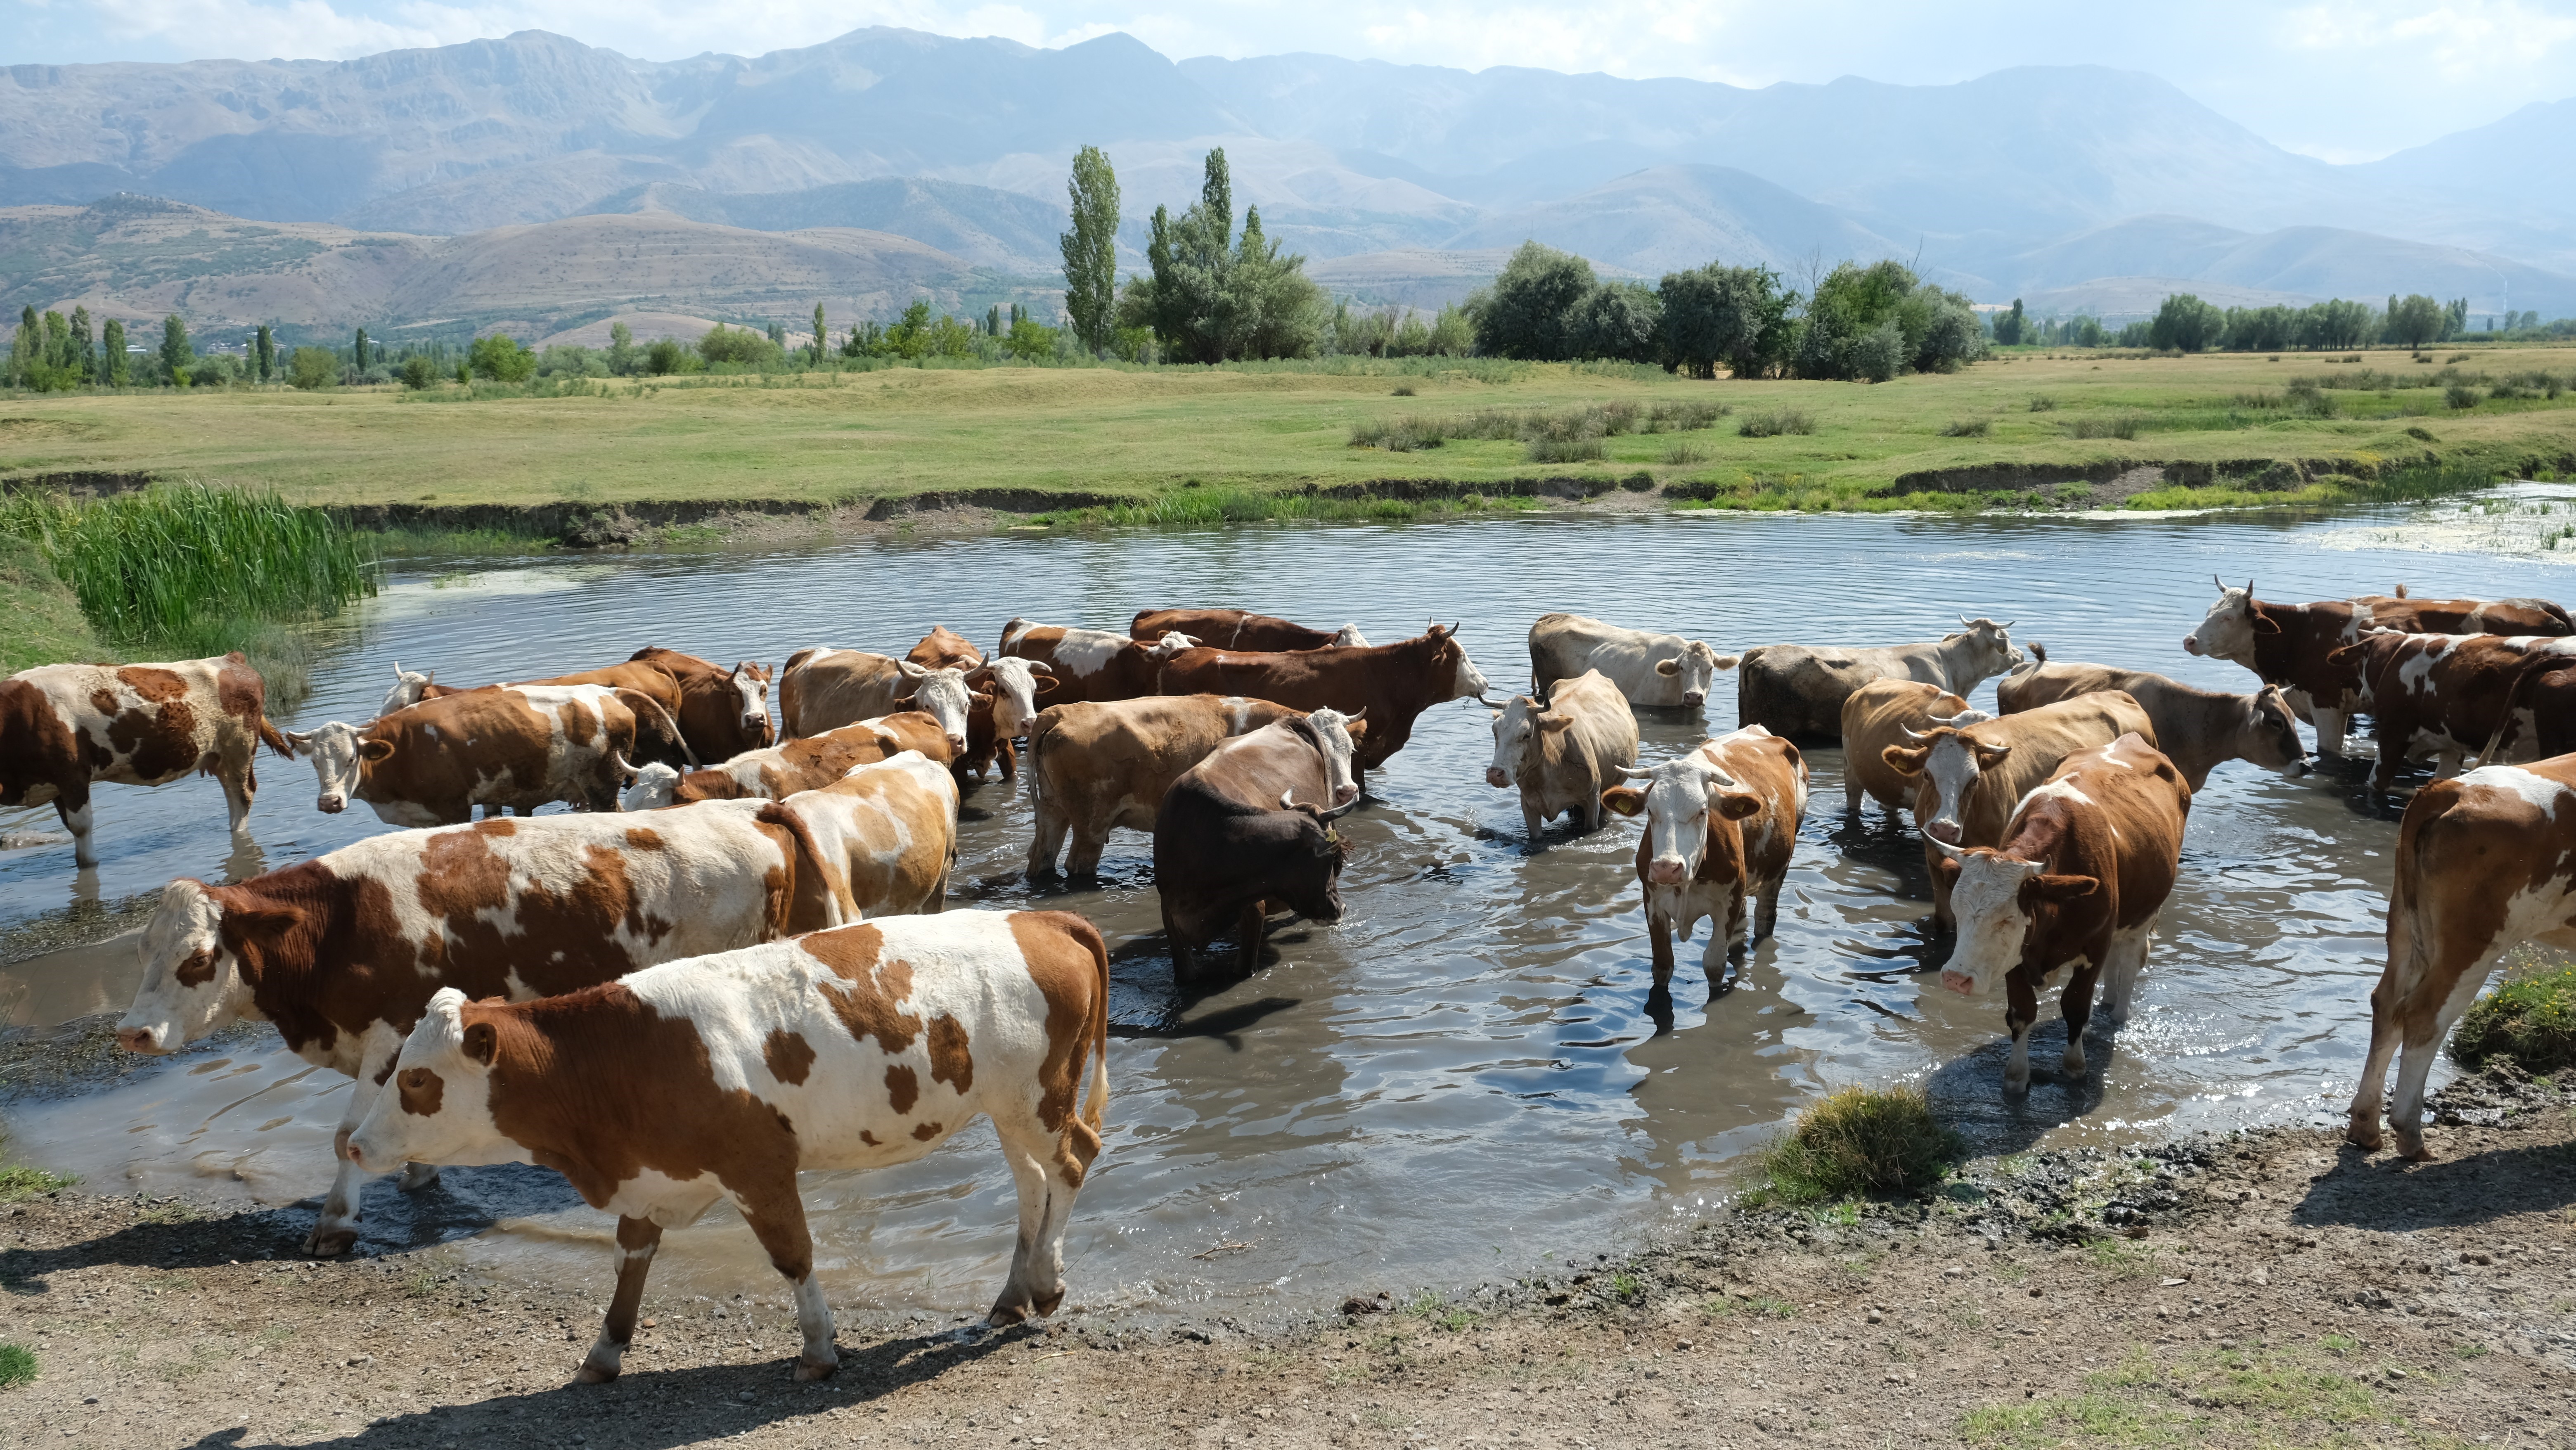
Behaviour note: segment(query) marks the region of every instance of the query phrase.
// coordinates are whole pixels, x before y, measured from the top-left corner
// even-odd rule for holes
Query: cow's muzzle
[[[2315,767],[2310,758],[2303,756],[2283,766],[2280,773],[2287,779],[2299,779],[2314,773]]]
[[[1940,981],[1944,988],[1963,996],[1974,996],[1976,988],[1976,979],[1970,975],[1952,970],[1945,969],[1941,974]]]
[[[317,808],[325,814],[337,814],[344,811],[347,803],[344,796],[325,796],[318,799]]]
[[[1935,820],[1925,827],[1925,833],[1933,839],[1945,844],[1958,845],[1962,839],[1962,831],[1958,822],[1946,820]]]
[[[1682,883],[1687,877],[1687,864],[1678,856],[1656,858],[1649,865],[1647,875],[1650,882],[1655,884],[1674,885]]]
[[[1356,784],[1343,784],[1334,790],[1334,803],[1336,807],[1346,805],[1357,799],[1360,793],[1359,788]]]
[[[162,1045],[162,1036],[159,1029],[151,1027],[120,1027],[117,1031],[117,1040],[120,1048],[129,1052],[147,1055],[162,1055],[166,1050]]]
[[[946,739],[953,755],[961,757],[966,753],[967,743],[965,736],[958,734],[948,734]]]
[[[1697,691],[1687,691],[1682,697],[1682,703],[1685,708],[1699,708],[1704,706],[1706,698],[1705,692]]]
[[[1506,788],[1510,783],[1510,779],[1507,773],[1499,767],[1489,767],[1485,774],[1488,785],[1495,788]]]
[[[2203,652],[2196,636],[2186,636],[2183,642],[2183,647],[2186,653],[2194,656],[2198,656]]]

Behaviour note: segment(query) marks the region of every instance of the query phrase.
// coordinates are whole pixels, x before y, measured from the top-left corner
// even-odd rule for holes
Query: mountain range
[[[9,66],[0,81],[0,295],[143,303],[100,291],[123,266],[157,299],[186,279],[192,307],[285,304],[354,319],[614,306],[640,298],[669,311],[802,316],[818,288],[857,307],[900,308],[910,288],[950,297],[1017,295],[1054,273],[1070,153],[1099,143],[1117,163],[1128,215],[1121,250],[1138,266],[1147,213],[1194,199],[1205,150],[1226,147],[1237,193],[1333,287],[1366,301],[1431,305],[1462,295],[1527,237],[1583,253],[1609,273],[1651,276],[1715,259],[1770,265],[1796,281],[1841,258],[1899,257],[1984,302],[2028,294],[2054,310],[2131,311],[2180,286],[2247,301],[2427,291],[2489,310],[2576,314],[2576,164],[2563,145],[2576,100],[2541,105],[2367,165],[2334,165],[2281,150],[2152,76],[2098,67],[2013,68],[1953,86],[1899,86],[1857,79],[1758,88],[1499,68],[1476,72],[1309,55],[1171,61],[1124,34],[1057,49],[873,27],[804,49],[648,63],[544,32],[345,60]],[[168,214],[91,206],[120,192],[184,203],[226,247],[193,242]],[[84,262],[61,249],[82,228],[144,250]],[[722,264],[620,272],[657,246]]]

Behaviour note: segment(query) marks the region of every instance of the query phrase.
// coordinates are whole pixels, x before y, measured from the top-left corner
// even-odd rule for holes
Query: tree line
[[[2131,321],[2114,332],[2090,316],[2040,320],[2029,316],[2020,300],[1992,320],[1993,337],[1999,345],[2113,346],[2193,353],[2216,350],[2249,352],[2344,351],[2377,344],[2419,349],[2470,336],[2468,298],[2440,300],[2426,294],[2390,295],[2384,308],[2360,300],[2332,299],[2298,308],[2282,304],[2223,309],[2191,293],[2165,296],[2153,317]],[[2576,320],[2542,324],[2536,311],[2503,314],[2504,329],[2489,328],[2484,337],[2544,340],[2576,336]]]

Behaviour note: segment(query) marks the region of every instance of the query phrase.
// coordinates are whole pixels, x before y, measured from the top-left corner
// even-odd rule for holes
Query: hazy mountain
[[[1666,166],[1637,172],[1562,199],[1502,211],[1453,237],[1447,245],[1462,248],[1505,248],[1528,238],[1651,276],[1723,259],[1732,264],[1761,264],[1793,277],[1811,260],[1902,258],[1912,249],[1865,229],[1846,216],[1744,172],[1721,166]]]
[[[594,213],[673,214],[697,221],[763,231],[792,231],[816,228],[855,228],[912,238],[987,269],[1043,275],[1062,266],[1058,240],[1069,224],[1068,210],[1012,191],[920,178],[888,178],[775,193],[719,193],[675,183],[649,183],[605,196],[583,210]]]
[[[2292,227],[2255,235],[2177,216],[2149,216],[2080,234],[1993,264],[1994,296],[2052,294],[2052,303],[2069,311],[2084,304],[2067,300],[2067,290],[2119,283],[2108,290],[2125,297],[2133,280],[2152,280],[2172,291],[2210,283],[2265,294],[2269,300],[2317,300],[2336,296],[2377,302],[2393,290],[2473,298],[2472,313],[2504,306],[2537,309],[2549,316],[2576,315],[2576,279],[2467,249],[2404,241],[2357,231],[2322,227]],[[2095,309],[2108,313],[2136,310],[2104,301]]]

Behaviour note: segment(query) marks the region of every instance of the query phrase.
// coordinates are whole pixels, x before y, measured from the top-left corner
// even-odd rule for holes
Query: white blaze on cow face
[[[344,812],[362,780],[361,761],[382,761],[395,752],[391,742],[362,738],[357,727],[335,720],[306,733],[285,732],[285,736],[297,755],[314,763],[319,789],[316,805],[324,814]]]
[[[425,697],[427,689],[434,681],[434,671],[425,673],[404,671],[397,661],[394,666],[395,680],[380,704],[377,714],[381,717],[418,703]]]
[[[1958,875],[1950,896],[1957,923],[1956,945],[1940,976],[1943,987],[1963,995],[1979,996],[2021,963],[2031,923],[2031,912],[2022,899],[2023,885],[2042,875],[2042,865],[2006,857],[1984,848],[1956,856]]]
[[[991,661],[969,677],[993,694],[995,731],[999,738],[1010,739],[1024,735],[1038,712],[1036,699],[1040,691],[1039,680],[1030,661],[1014,656],[1004,656]]]
[[[2008,757],[2011,746],[1991,746],[1965,734],[1947,734],[1935,738],[1921,768],[1937,790],[1937,809],[1923,827],[1926,834],[1942,844],[1959,844],[1963,834],[1962,815],[1967,798],[1984,772],[2000,765]]]
[[[1729,819],[1742,820],[1760,811],[1761,803],[1707,757],[1696,752],[1655,766],[1642,793],[1646,821],[1647,881],[1655,885],[1680,885],[1696,878],[1707,852],[1710,812],[1714,809]]]
[[[1362,648],[1368,647],[1369,643],[1359,630],[1355,623],[1346,623],[1336,634],[1332,642],[1335,647]]]
[[[679,772],[667,763],[655,762],[637,768],[635,781],[619,796],[622,811],[633,812],[656,809],[673,803]]]
[[[434,995],[424,1016],[403,1044],[392,1074],[346,1145],[350,1161],[369,1174],[389,1172],[409,1162],[464,1165],[525,1161],[525,1151],[498,1130],[489,1105],[489,1072],[498,1041],[490,1024],[478,1024],[470,1031],[460,1022],[465,995],[451,986]]]
[[[1460,644],[1453,680],[1447,700],[1480,698],[1491,690],[1490,682],[1473,663]]]
[[[183,879],[169,883],[145,930],[140,949],[144,971],[133,1002],[116,1028],[119,1045],[129,1051],[154,1055],[167,1053],[200,1039],[241,1016],[250,1004],[250,992],[241,979],[239,959],[223,945],[220,930],[224,910],[198,882]]]
[[[1337,809],[1355,801],[1360,793],[1354,769],[1356,745],[1348,730],[1348,724],[1366,714],[1364,708],[1359,715],[1347,716],[1328,707],[1311,712],[1308,719],[1323,740],[1325,773],[1331,796],[1331,807]]]
[[[738,664],[728,678],[740,696],[741,708],[740,724],[743,729],[758,732],[768,723],[768,681],[751,671],[746,664]]]
[[[1563,731],[1573,722],[1570,716],[1547,713],[1533,697],[1523,695],[1513,697],[1503,710],[1493,713],[1494,754],[1485,776],[1490,787],[1507,788],[1515,783],[1537,744],[1535,736],[1540,730]]]
[[[2255,637],[2260,623],[2253,609],[2250,585],[2245,588],[2221,588],[2220,595],[2198,627],[2183,642],[2188,654],[2233,662],[2252,668],[2255,663]]]
[[[898,697],[899,702],[932,715],[944,733],[954,754],[962,755],[966,748],[967,720],[971,701],[963,670],[955,667],[932,670],[910,661],[897,661],[899,669],[915,682],[910,696]]]

